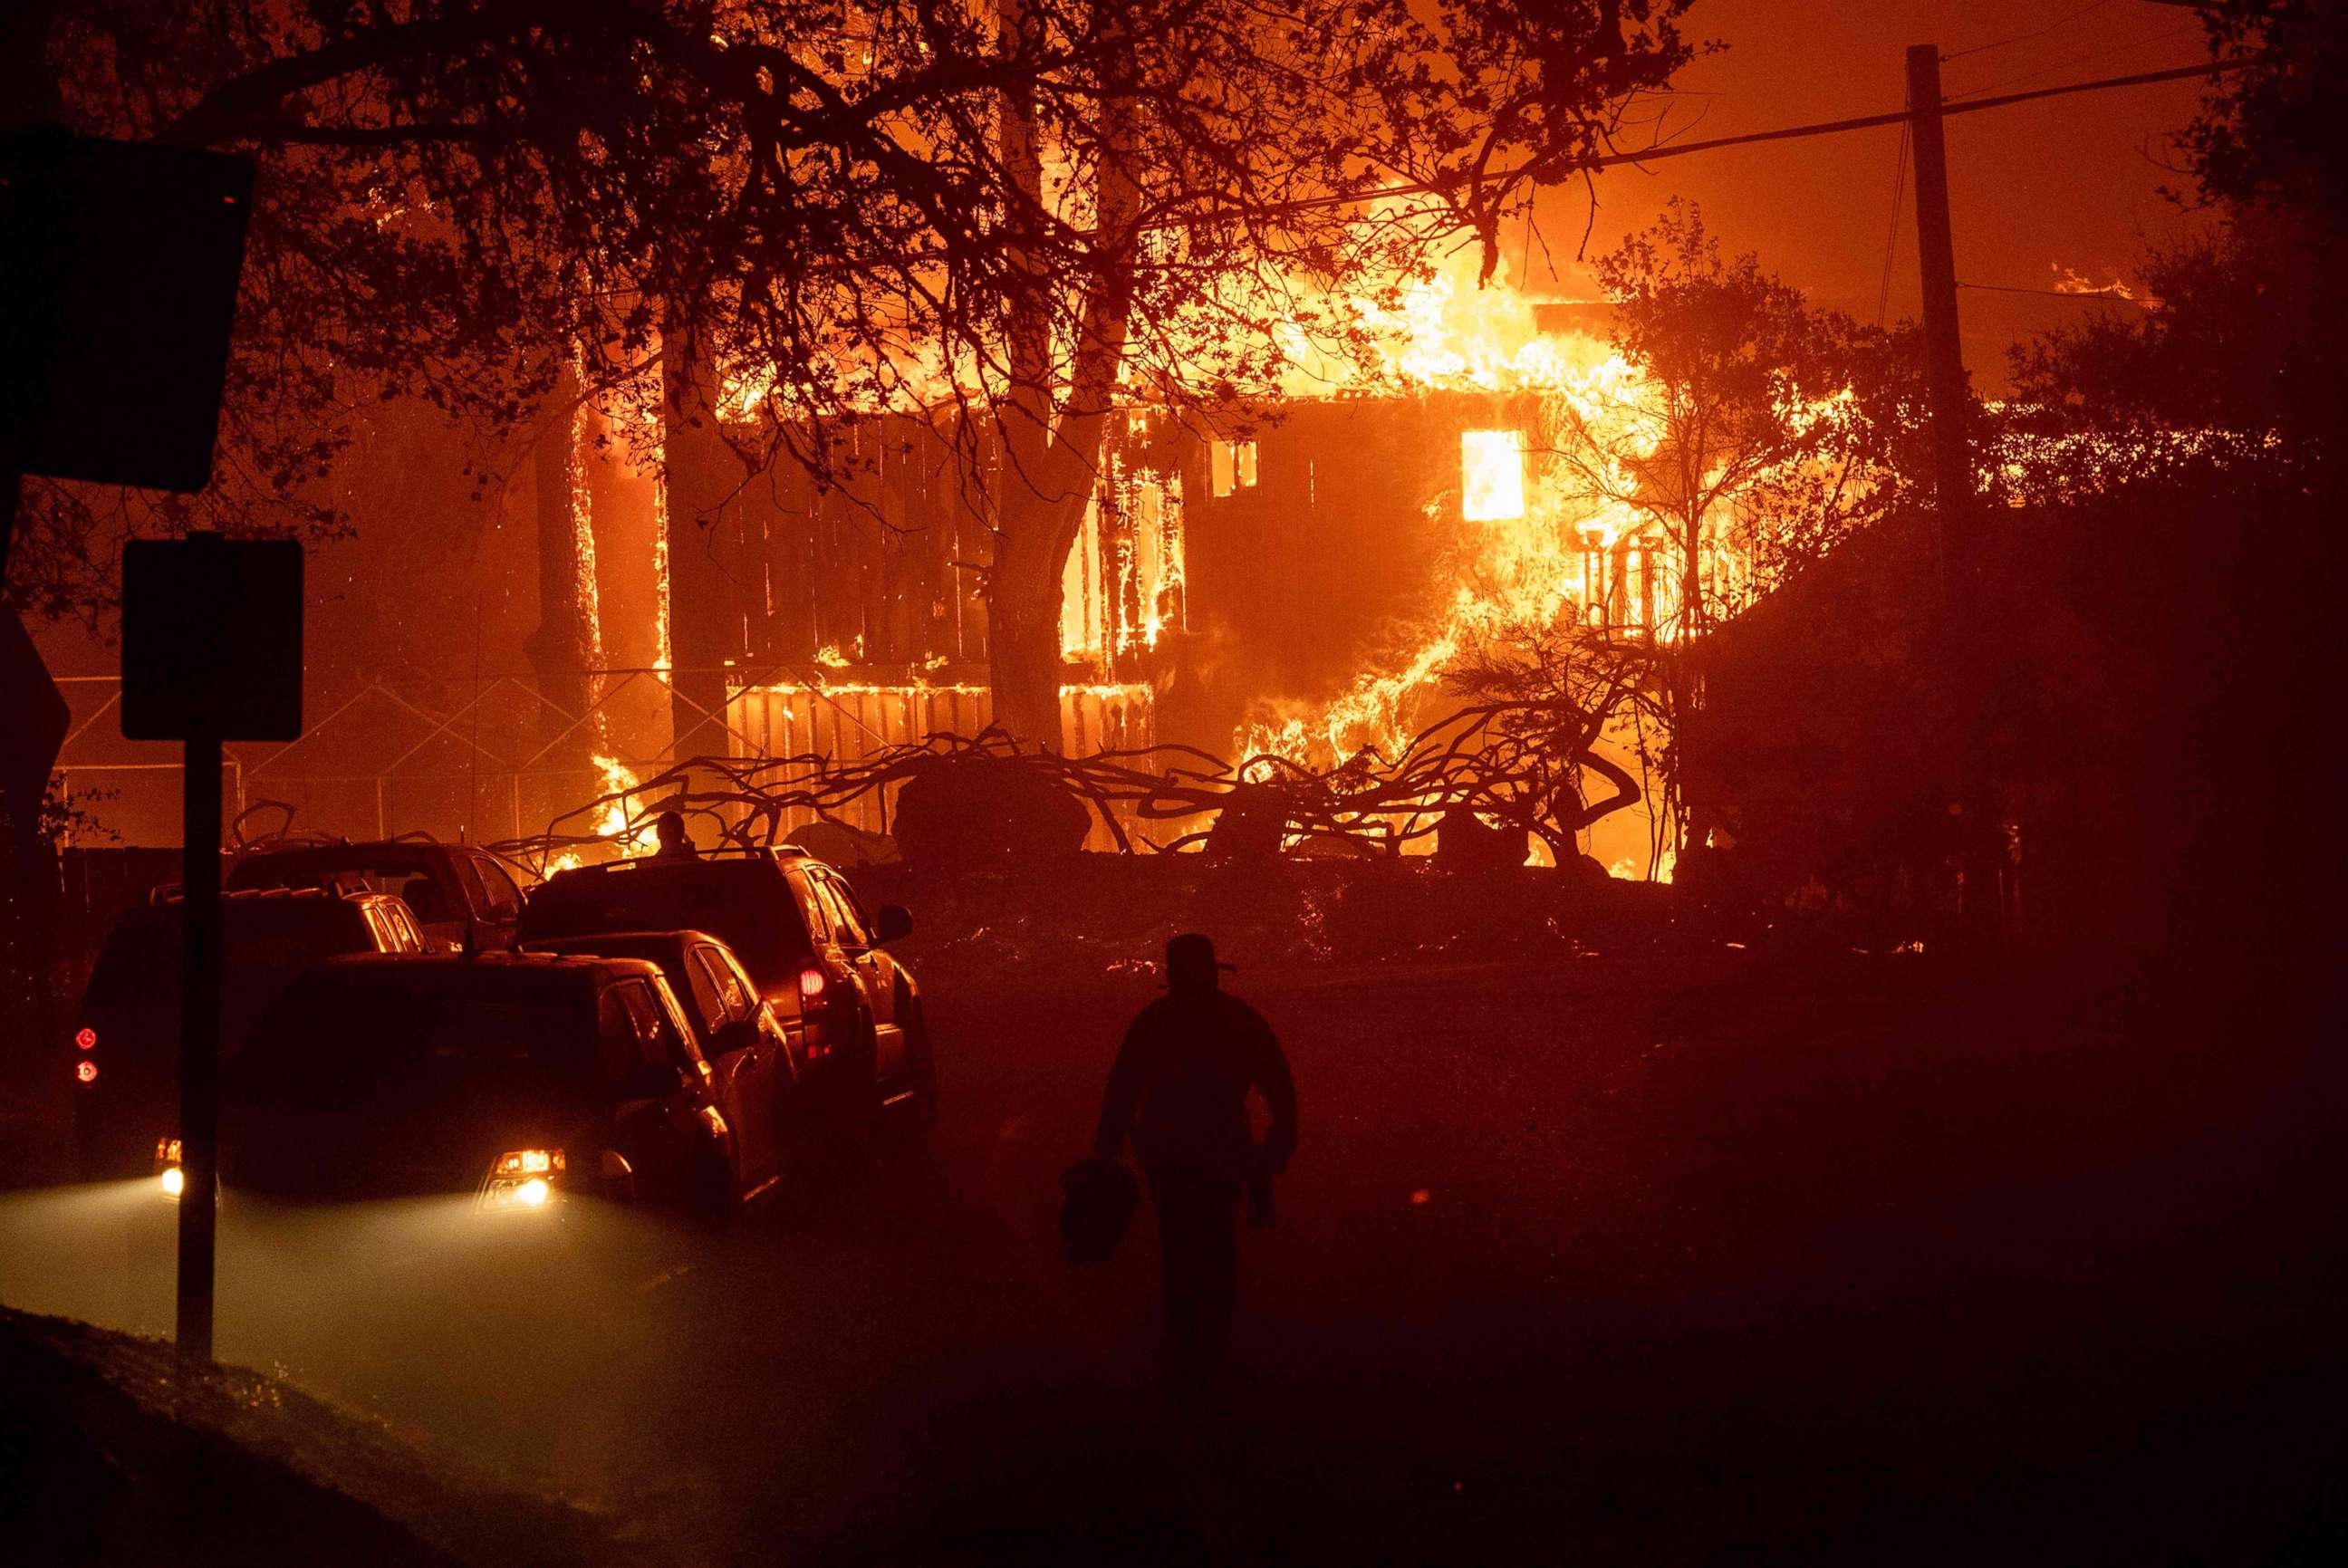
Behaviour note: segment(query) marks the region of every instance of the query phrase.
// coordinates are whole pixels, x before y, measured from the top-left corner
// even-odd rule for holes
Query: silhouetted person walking
[[[672,810],[660,812],[654,822],[657,846],[654,858],[698,859],[698,851],[691,841],[684,817],[681,812]]]
[[[1162,1244],[1165,1333],[1160,1363],[1169,1393],[1187,1414],[1200,1414],[1227,1348],[1235,1296],[1237,1227],[1241,1193],[1250,1181],[1283,1170],[1297,1142],[1297,1106],[1289,1067],[1272,1028],[1252,1007],[1219,989],[1219,965],[1210,938],[1191,933],[1173,938],[1166,947],[1167,995],[1145,1007],[1131,1025],[1107,1081],[1094,1151],[1100,1160],[1115,1160],[1130,1133],[1157,1212]],[[1272,1125],[1261,1151],[1251,1142],[1247,1107],[1251,1088],[1262,1091],[1271,1109]]]

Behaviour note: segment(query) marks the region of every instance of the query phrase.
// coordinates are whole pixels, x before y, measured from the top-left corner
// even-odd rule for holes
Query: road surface
[[[939,1563],[1298,1561],[2261,1562],[2343,1539],[2340,1189],[2327,1109],[2241,1042],[2157,1041],[2116,1006],[2054,1000],[2027,975],[1961,975],[1904,955],[1776,963],[1725,951],[1703,959],[1581,957],[1541,965],[1432,965],[1236,977],[1287,1040],[1303,1099],[1303,1138],[1274,1231],[1243,1235],[1241,1316],[1220,1439],[1202,1449],[1179,1443],[1153,1395],[1154,1241],[1146,1216],[1110,1267],[1076,1272],[1056,1256],[1056,1172],[1087,1144],[1098,1088],[1125,1018],[1153,993],[1140,973],[1045,986],[930,985],[946,1109],[926,1149],[774,1202],[720,1228],[638,1215],[582,1217],[559,1255],[521,1253],[446,1202],[292,1217],[227,1203],[219,1348],[517,1478],[605,1510],[654,1561]],[[168,1219],[144,1191],[28,1189],[0,1195],[0,1301],[129,1326],[169,1326]]]

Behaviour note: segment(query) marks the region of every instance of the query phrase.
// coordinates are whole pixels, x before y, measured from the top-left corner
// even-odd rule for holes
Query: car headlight
[[[160,1174],[160,1181],[162,1192],[168,1198],[178,1199],[184,1190],[184,1176],[182,1169],[176,1164],[166,1168]]]
[[[566,1170],[565,1155],[561,1150],[525,1149],[502,1153],[493,1161],[482,1189],[480,1202],[484,1207],[505,1209],[542,1209],[550,1203],[554,1192],[551,1178]]]

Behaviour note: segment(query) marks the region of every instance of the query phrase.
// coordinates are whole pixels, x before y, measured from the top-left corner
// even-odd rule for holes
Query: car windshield
[[[508,986],[432,983],[446,977],[324,975],[297,985],[271,1009],[236,1064],[236,1088],[251,1098],[322,1108],[354,1107],[406,1090],[462,1083],[580,1097],[612,1088],[629,1063],[601,1060],[592,987],[582,975],[518,976],[525,983]]]
[[[523,916],[520,938],[525,944],[614,932],[697,930],[720,937],[731,946],[762,990],[770,992],[792,985],[809,946],[787,883],[774,866],[754,860],[697,861],[668,866],[639,865],[623,871],[561,873],[533,891]]]

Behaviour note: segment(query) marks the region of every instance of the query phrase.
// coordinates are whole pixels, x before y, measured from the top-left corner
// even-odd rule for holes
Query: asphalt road
[[[606,1510],[654,1560],[685,1562],[1579,1561],[2257,1562],[2329,1558],[2344,1534],[2340,1183],[2331,1106],[2285,1055],[2181,1028],[2153,1040],[2140,1020],[2013,975],[1959,977],[1904,957],[1774,965],[1726,953],[1704,960],[1581,958],[1538,968],[1414,967],[1237,977],[1287,1041],[1303,1100],[1303,1138],[1274,1231],[1243,1233],[1241,1318],[1220,1436],[1201,1448],[1179,1441],[1153,1395],[1154,1239],[1146,1218],[1107,1269],[1072,1271],[1056,1255],[1056,1172],[1086,1144],[1099,1083],[1125,1017],[1152,994],[1140,975],[1047,987],[930,986],[945,1077],[945,1114],[925,1147],[901,1143],[879,1170],[842,1170],[718,1229],[643,1215],[581,1215],[547,1252],[481,1232],[454,1202],[289,1217],[231,1202],[224,1222],[221,1355],[287,1376],[496,1470]],[[0,1301],[131,1327],[168,1326],[167,1218],[143,1191],[0,1193]]]

